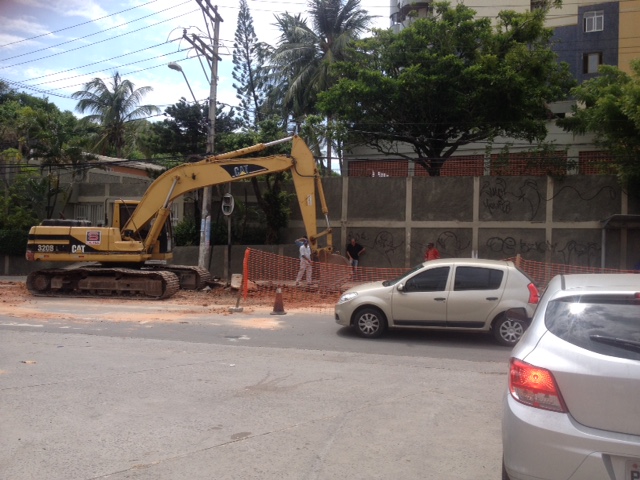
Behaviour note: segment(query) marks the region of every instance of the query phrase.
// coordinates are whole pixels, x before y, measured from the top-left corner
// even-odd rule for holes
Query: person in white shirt
[[[307,285],[311,285],[312,275],[311,252],[309,244],[308,238],[305,236],[298,240],[302,243],[301,244],[299,250],[300,264],[300,268],[296,280],[296,286],[298,286],[306,272],[306,279]]]

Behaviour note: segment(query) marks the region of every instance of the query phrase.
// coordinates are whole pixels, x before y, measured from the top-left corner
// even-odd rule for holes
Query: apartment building
[[[616,66],[631,74],[630,61],[640,57],[640,34],[637,27],[640,23],[640,0],[624,0],[612,2],[598,2],[583,0],[565,0],[560,7],[551,9],[547,17],[547,25],[554,29],[553,49],[558,55],[559,60],[566,62],[575,78],[581,83],[597,75],[598,67],[603,64]],[[607,161],[605,153],[597,151],[590,135],[580,136],[564,131],[551,120],[548,124],[547,141],[556,146],[558,158],[567,160],[566,174],[595,173],[602,169],[593,162]],[[491,168],[492,161],[499,157],[498,153],[487,152],[487,144],[468,144],[459,149],[455,156],[456,162],[451,162],[442,170],[442,175],[471,175],[496,174]],[[386,166],[379,160],[367,159],[367,148],[357,148],[346,159],[349,163],[348,175],[377,175],[386,176],[423,175],[422,169],[416,169],[412,163],[395,160],[386,162]],[[421,0],[390,0],[390,27],[397,32],[408,26],[416,19],[429,16],[433,2]],[[490,2],[486,0],[469,0],[464,3],[477,12],[477,16],[495,19],[501,10],[513,10],[520,13],[543,7],[545,0],[510,0],[502,3]],[[492,146],[494,152],[499,152],[508,144],[512,159],[521,162],[510,174],[541,174],[537,172],[527,172],[525,167],[527,154],[534,146],[507,138],[496,138]],[[572,102],[566,101],[550,105],[550,110],[558,117],[564,116],[571,111]]]

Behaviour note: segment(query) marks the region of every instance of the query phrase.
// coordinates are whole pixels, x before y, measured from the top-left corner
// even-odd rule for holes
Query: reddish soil
[[[159,301],[139,299],[81,298],[71,298],[62,303],[59,298],[31,296],[23,282],[0,281],[0,315],[41,321],[69,319],[80,321],[87,318],[109,321],[134,321],[139,323],[156,322],[187,322],[190,316],[201,315],[233,315],[230,309],[238,305],[238,292],[229,288],[219,287],[208,290],[196,291],[181,290],[169,299]],[[268,317],[270,312],[275,308],[274,298],[250,298],[246,300],[241,299],[239,305],[245,315],[237,320],[244,322],[251,320],[250,316]],[[308,310],[309,304],[288,301],[286,307],[287,312]],[[130,320],[132,307],[136,307],[135,320]],[[262,328],[269,327],[264,323]],[[318,312],[317,308],[311,310]]]

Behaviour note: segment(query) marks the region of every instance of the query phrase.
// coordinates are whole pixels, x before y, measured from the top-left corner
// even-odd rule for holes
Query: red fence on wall
[[[565,151],[547,153],[511,153],[507,155],[493,154],[486,158],[482,155],[454,156],[445,161],[440,172],[440,176],[529,176],[566,175],[571,170],[583,175],[592,175],[615,174],[616,170],[610,154],[606,152],[596,151],[580,151],[578,158],[570,159]],[[410,175],[410,164],[415,162],[405,159],[394,160],[349,160],[347,176],[352,177],[406,177]],[[427,170],[416,162],[413,167],[413,176],[420,177],[430,176]]]

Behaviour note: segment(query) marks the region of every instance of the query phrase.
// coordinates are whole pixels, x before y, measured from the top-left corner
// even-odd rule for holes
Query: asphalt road
[[[393,332],[379,340],[364,340],[334,322],[332,316],[287,311],[287,315],[270,315],[268,310],[228,314],[176,310],[175,321],[149,321],[150,309],[165,309],[162,304],[141,308],[130,302],[106,307],[121,321],[104,320],[104,307],[87,300],[41,299],[36,308],[62,318],[43,320],[0,315],[0,479],[401,479],[500,479],[500,420],[509,349],[495,345],[490,336],[444,332]]]

